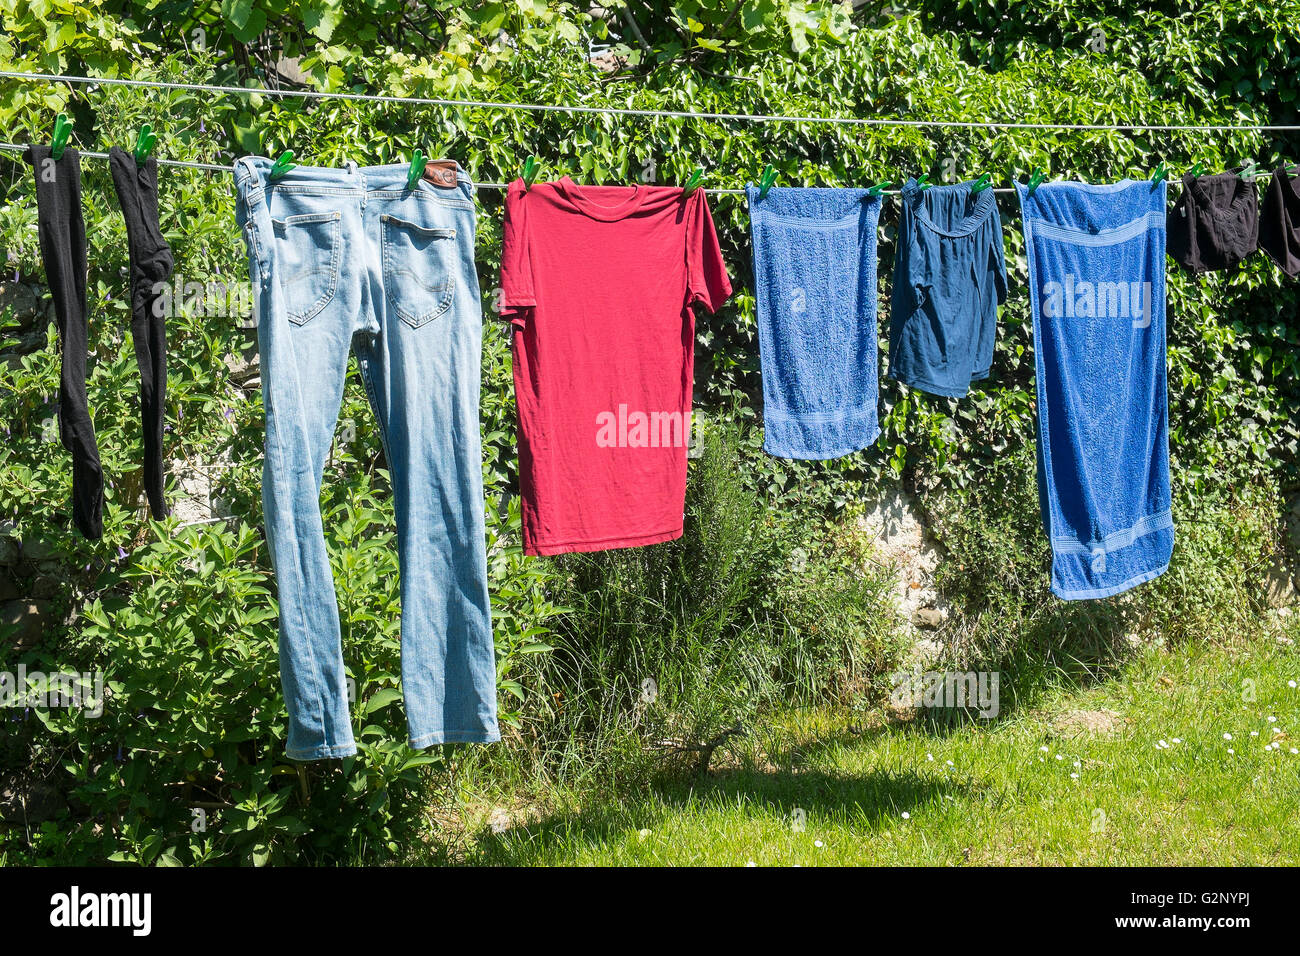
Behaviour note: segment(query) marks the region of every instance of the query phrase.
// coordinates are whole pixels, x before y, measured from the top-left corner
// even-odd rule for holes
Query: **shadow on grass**
[[[583,852],[603,857],[603,845],[624,843],[643,827],[665,831],[664,821],[681,821],[683,807],[730,817],[725,828],[732,832],[739,822],[772,822],[773,818],[793,823],[799,810],[811,820],[842,819],[869,835],[899,822],[902,813],[950,794],[969,794],[973,788],[960,781],[930,777],[911,771],[881,771],[860,775],[838,775],[819,770],[792,771],[745,768],[712,774],[703,778],[675,778],[654,783],[647,798],[627,798],[618,802],[603,802],[585,811],[556,813],[532,822],[517,824],[500,833],[484,832],[477,841],[478,862],[501,865],[531,865],[541,862],[561,863]],[[696,856],[689,828],[678,845],[684,858]],[[706,823],[699,826],[699,839],[707,839],[717,830]]]
[[[1025,617],[1015,617],[1002,621],[983,618],[967,625],[967,631],[946,642],[940,661],[926,666],[927,670],[946,672],[997,672],[998,680],[996,715],[982,718],[975,707],[920,707],[912,718],[901,722],[933,736],[944,736],[974,727],[992,728],[1037,705],[1054,690],[1083,690],[1116,677],[1134,656],[1125,636],[1134,628],[1132,607],[1119,599],[1082,602],[1064,601],[1052,598]]]

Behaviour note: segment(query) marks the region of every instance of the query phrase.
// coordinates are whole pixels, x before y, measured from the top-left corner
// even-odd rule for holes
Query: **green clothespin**
[[[417,149],[412,154],[410,158],[410,165],[408,171],[406,188],[413,191],[422,175],[427,164],[427,160],[421,150]]]
[[[1201,161],[1197,161],[1190,170],[1190,175],[1194,178],[1204,175],[1203,163]]]
[[[1153,191],[1163,180],[1167,179],[1169,171],[1165,163],[1162,160],[1153,171],[1151,177],[1152,187]]]
[[[1256,162],[1251,161],[1243,166],[1239,174],[1242,179],[1253,183],[1257,180],[1259,175]]]
[[[976,194],[990,185],[991,177],[988,173],[984,173],[972,184],[971,191],[972,194]]]
[[[73,123],[64,112],[59,112],[56,117],[51,143],[51,156],[56,160],[60,159],[73,129]]]
[[[1032,195],[1035,190],[1045,181],[1045,175],[1040,168],[1035,167],[1031,174],[1028,183],[1027,189],[1028,195]]]
[[[540,170],[540,166],[534,156],[529,155],[525,160],[520,176],[523,182],[526,191],[533,185]]]
[[[767,193],[774,183],[777,177],[777,173],[771,164],[767,164],[759,180],[759,198],[762,199],[766,197]]]
[[[868,190],[868,196],[880,198],[885,189],[892,185],[892,182],[887,180],[873,185]]]
[[[918,187],[922,190],[929,188],[933,185],[929,181],[929,173],[924,173],[917,178]]]
[[[138,132],[134,152],[134,157],[138,166],[144,166],[157,140],[156,136],[152,131],[150,124],[144,123]]]
[[[683,196],[689,196],[698,188],[703,179],[704,173],[703,168],[696,168],[691,174],[683,188]]]
[[[294,153],[292,150],[284,150],[274,162],[269,172],[269,179],[276,179],[282,176],[296,167],[296,163],[293,163]]]

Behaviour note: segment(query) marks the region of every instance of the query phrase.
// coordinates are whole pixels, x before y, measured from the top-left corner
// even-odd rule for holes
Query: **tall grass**
[[[1052,557],[1041,527],[1032,449],[1025,448],[994,463],[984,483],[963,491],[939,496],[932,508],[933,531],[948,551],[938,570],[938,586],[956,610],[941,636],[948,667],[1000,671],[1003,715],[1040,697],[1048,689],[1063,686],[1085,686],[1115,673],[1144,644],[1176,645],[1188,642],[1228,642],[1256,628],[1263,608],[1261,582],[1271,557],[1278,551],[1278,491],[1265,476],[1237,487],[1226,486],[1197,494],[1177,483],[1174,490],[1175,548],[1169,569],[1157,579],[1114,597],[1094,601],[1062,602],[1047,591]]]
[[[722,424],[704,432],[700,457],[691,462],[682,538],[659,545],[554,558],[562,584],[553,601],[571,610],[554,622],[553,653],[537,656],[521,680],[543,702],[514,744],[529,751],[548,777],[570,778],[578,773],[612,779],[654,771],[657,740],[702,741],[771,707],[848,700],[870,694],[900,651],[895,625],[885,597],[886,581],[844,532],[807,517],[778,513],[744,483],[738,429]]]

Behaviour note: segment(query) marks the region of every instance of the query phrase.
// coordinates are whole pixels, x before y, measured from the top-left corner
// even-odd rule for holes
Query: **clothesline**
[[[199,169],[216,172],[231,172],[231,167],[215,164],[173,160],[157,157],[156,161],[160,165]],[[105,160],[109,158],[109,154],[104,152],[78,150],[79,157]],[[27,148],[24,144],[0,143],[0,149],[12,151],[22,151]]]
[[[1300,131],[1300,126],[1270,125],[1078,124],[1016,123],[844,117],[828,117],[651,110],[566,104],[562,105],[348,93],[334,93],[311,90],[280,90],[217,85],[6,71],[0,71],[0,77],[28,81],[57,82],[256,95],[432,105],[638,116],[767,122],[799,122],[847,125],[1021,129],[1148,131],[1216,131],[1243,130],[1266,131]],[[215,164],[158,158],[159,165],[229,173],[231,168]],[[718,195],[745,195],[745,189],[703,187],[704,193]],[[508,182],[475,182],[476,188],[498,190],[507,188]],[[107,159],[108,153],[85,151],[80,154],[88,158]],[[22,144],[0,143],[0,149],[19,151],[25,148]],[[995,187],[993,193],[1013,194],[1016,187]],[[884,189],[883,194],[897,195],[901,190]],[[1268,178],[1269,172],[1258,172],[1254,178]]]
[[[247,96],[296,97],[385,103],[548,112],[557,112],[766,123],[802,123],[834,125],[1014,129],[1126,131],[1195,131],[1204,132],[1253,131],[1300,132],[1300,125],[1218,124],[1070,124],[1056,123],[944,120],[847,117],[824,117],[799,115],[729,113],[641,109],[570,104],[541,104],[499,101],[332,92],[312,90],[289,90],[201,84],[4,71],[0,71],[0,77],[20,80],[137,87],[234,94]]]
[[[232,172],[232,167],[217,164],[172,160],[159,157],[155,161],[160,165],[195,169],[228,174]],[[701,188],[706,194],[745,195],[745,189],[725,188]],[[475,189],[505,189],[510,184],[497,182],[474,182]],[[81,157],[103,160],[108,160],[108,153],[77,150]],[[0,142],[0,150],[21,151],[26,149],[26,145]],[[997,187],[990,190],[995,193],[1012,194],[1016,191],[1014,187]],[[1256,179],[1271,179],[1272,172],[1259,171],[1253,174]],[[900,193],[898,189],[885,189],[881,193],[892,195]],[[1174,179],[1168,181],[1171,187],[1181,187],[1181,181]]]
[[[206,163],[172,160],[159,157],[155,160],[162,165],[230,174],[232,167]],[[745,195],[745,189],[725,188],[701,188],[706,194]],[[475,189],[505,189],[510,184],[498,182],[474,182]],[[102,160],[108,159],[108,154],[103,152],[86,151],[78,150],[78,156]],[[0,143],[0,150],[21,151],[27,148],[24,144]],[[1014,187],[1000,187],[992,190],[996,193],[1014,193]],[[881,192],[885,194],[896,194],[901,191],[888,189]],[[1259,173],[1262,178],[1270,174]]]

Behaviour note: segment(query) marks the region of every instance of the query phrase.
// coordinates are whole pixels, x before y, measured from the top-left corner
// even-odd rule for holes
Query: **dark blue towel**
[[[1084,599],[1111,596],[1154,578],[1167,569],[1173,546],[1168,450],[1165,318],[1165,184],[1127,180],[1100,186],[1069,182],[1043,184],[1030,196],[1024,186],[1017,187],[1023,213],[1037,369],[1038,457],[1040,508],[1052,551],[1052,592],[1065,599]]]
[[[992,188],[972,195],[971,182],[921,189],[915,179],[909,179],[902,189],[897,248],[892,289],[889,375],[904,384],[938,395],[957,397],[967,394],[971,382],[988,377],[994,350],[998,305],[1006,301],[1007,282],[1001,223]]]
[[[775,456],[804,459],[830,459],[865,448],[878,438],[877,231],[881,200],[860,189],[772,188],[763,199],[752,184],[748,188],[764,403],[764,450]]]

